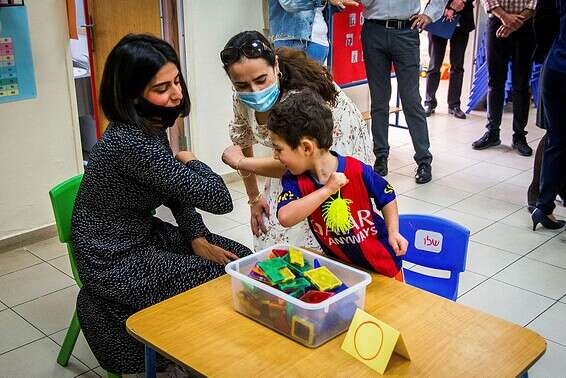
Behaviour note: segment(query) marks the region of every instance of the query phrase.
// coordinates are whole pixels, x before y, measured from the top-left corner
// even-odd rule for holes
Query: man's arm
[[[430,0],[425,9],[423,13],[423,14],[427,16],[431,19],[431,23],[432,22],[436,21],[441,18],[444,12],[445,7],[446,9],[447,0]]]

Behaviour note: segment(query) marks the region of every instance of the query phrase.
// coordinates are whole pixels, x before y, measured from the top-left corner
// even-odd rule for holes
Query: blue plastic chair
[[[460,272],[465,272],[468,243],[470,232],[467,228],[449,220],[434,216],[424,215],[407,214],[399,216],[399,223],[400,233],[408,240],[409,244],[407,252],[403,259],[408,262],[433,269],[450,271],[450,277],[446,278],[427,275],[408,269],[404,269],[404,277],[407,284],[414,286],[455,301],[457,297]]]

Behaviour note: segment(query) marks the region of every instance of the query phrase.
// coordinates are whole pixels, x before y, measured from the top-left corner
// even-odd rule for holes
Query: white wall
[[[81,168],[80,140],[78,136],[78,122],[75,97],[71,71],[65,2],[61,0],[26,0],[29,21],[37,91],[37,97],[33,99],[0,104],[0,240],[54,223],[48,195],[49,189],[59,182],[78,173]]]
[[[191,97],[192,107],[190,118],[190,130],[193,150],[199,159],[207,163],[219,175],[233,171],[221,162],[221,154],[225,147],[231,144],[228,133],[228,123],[232,117],[232,89],[231,84],[224,71],[218,55],[230,37],[244,30],[263,30],[262,0],[193,0],[184,2],[184,18],[189,92]]]

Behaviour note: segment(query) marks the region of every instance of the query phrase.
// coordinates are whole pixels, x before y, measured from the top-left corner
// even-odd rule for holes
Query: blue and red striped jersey
[[[338,165],[337,172],[343,172],[350,182],[340,189],[342,198],[351,200],[350,209],[353,228],[345,234],[337,234],[327,228],[322,213],[322,205],[308,217],[308,223],[315,237],[323,249],[324,253],[337,258],[343,261],[393,278],[401,268],[401,257],[396,256],[388,241],[388,236],[384,219],[375,211],[381,209],[396,198],[393,188],[380,176],[374,172],[372,167],[352,157],[345,157],[332,152],[338,159]],[[287,171],[282,178],[283,190],[278,199],[278,210],[290,202],[301,198],[315,191],[323,186],[308,172],[296,176]],[[326,201],[330,201],[336,196],[332,196]]]

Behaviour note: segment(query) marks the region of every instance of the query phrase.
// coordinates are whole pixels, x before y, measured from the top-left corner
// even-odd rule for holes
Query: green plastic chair
[[[83,175],[82,174],[73,177],[59,184],[50,190],[49,194],[54,214],[58,234],[60,242],[65,243],[70,261],[73,276],[79,288],[83,286],[78,273],[76,265],[76,261],[71,241],[71,222],[75,199],[81,183]],[[68,363],[80,331],[80,326],[75,309],[71,322],[57,358],[57,363],[65,367]],[[122,375],[108,372],[108,378],[120,378]]]

